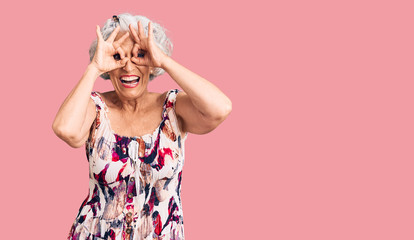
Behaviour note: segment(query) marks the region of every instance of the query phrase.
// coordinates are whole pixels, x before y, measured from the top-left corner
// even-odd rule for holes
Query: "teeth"
[[[128,81],[138,80],[140,78],[138,77],[122,77],[121,80]]]

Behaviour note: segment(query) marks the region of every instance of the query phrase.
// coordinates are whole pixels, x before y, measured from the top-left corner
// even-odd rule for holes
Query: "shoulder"
[[[167,90],[162,93],[158,93],[157,92],[159,101],[164,102],[167,98],[168,96],[169,98],[169,95],[171,91],[172,90]]]
[[[178,89],[171,89],[166,92],[170,95],[168,95],[168,99],[174,103],[180,99],[185,95],[186,95],[182,90]]]
[[[98,97],[102,103],[104,105],[108,108],[114,108],[116,105],[117,94],[115,91],[99,92],[94,91],[97,93]]]
[[[171,89],[159,94],[159,100],[163,102],[166,106],[167,108],[171,108],[175,107],[175,103],[177,94],[177,89]]]
[[[98,92],[98,93],[105,102],[108,102],[105,100],[111,100],[113,97],[115,93],[116,95],[115,91],[108,91],[106,92]]]
[[[109,92],[102,92],[96,91],[92,91],[91,94],[91,98],[94,99],[99,99],[103,101],[106,99]]]

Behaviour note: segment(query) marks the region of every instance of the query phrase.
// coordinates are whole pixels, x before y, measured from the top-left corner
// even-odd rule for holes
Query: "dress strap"
[[[163,117],[165,118],[170,109],[174,109],[175,107],[176,98],[177,94],[182,90],[176,89],[171,89],[167,94],[167,96],[164,104]]]
[[[165,112],[164,119],[168,116],[169,119],[173,129],[179,137],[179,148],[186,139],[189,132],[185,132],[185,134],[182,134],[182,132],[179,126],[177,115],[175,110],[176,98],[179,92],[183,91],[182,90],[176,89],[171,89],[168,94],[167,100],[168,100],[165,105]]]
[[[102,109],[106,112],[108,111],[107,107],[105,103],[99,93],[95,91],[92,91],[91,93],[91,97],[94,102],[96,106],[97,110],[102,110]]]

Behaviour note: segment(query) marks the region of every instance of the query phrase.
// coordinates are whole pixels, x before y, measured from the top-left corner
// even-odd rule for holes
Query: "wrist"
[[[171,64],[171,63],[173,60],[172,58],[167,55],[166,54],[162,62],[161,63],[161,68],[165,70],[167,73],[168,71],[168,69]]]
[[[102,74],[105,72],[100,71],[96,66],[95,64],[91,63],[87,66],[87,71],[89,71],[98,77]]]

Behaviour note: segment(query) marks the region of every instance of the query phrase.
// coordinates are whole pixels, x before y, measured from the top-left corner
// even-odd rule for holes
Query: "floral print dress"
[[[184,143],[187,137],[187,132],[182,137],[175,112],[175,99],[180,90],[173,89],[168,91],[164,102],[162,114],[162,121],[154,132],[142,136],[132,137],[120,136],[112,130],[108,116],[108,108],[98,92],[91,92],[91,96],[96,106],[97,116],[91,127],[89,137],[85,145],[87,159],[89,163],[89,193],[80,206],[79,211],[69,233],[68,240],[91,240],[100,239],[123,240],[146,240],[151,239],[174,240],[184,240],[183,212],[180,199],[181,190],[182,171],[184,164]]]

